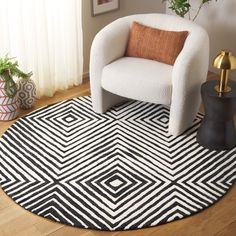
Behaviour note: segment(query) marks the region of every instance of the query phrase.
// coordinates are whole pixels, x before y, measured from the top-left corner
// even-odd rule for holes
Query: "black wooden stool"
[[[227,84],[233,89],[229,92],[220,94],[213,88],[220,82],[217,80],[212,80],[204,83],[201,88],[201,92],[204,106],[205,110],[205,115],[203,119],[197,134],[197,140],[199,144],[209,149],[220,150],[225,150],[233,148],[236,144],[236,132],[234,122],[234,115],[236,111],[236,83],[231,81]]]

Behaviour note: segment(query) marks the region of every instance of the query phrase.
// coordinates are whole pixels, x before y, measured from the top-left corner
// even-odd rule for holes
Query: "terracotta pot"
[[[35,104],[36,96],[36,87],[34,81],[31,79],[20,79],[17,84],[18,90],[18,100],[20,107],[20,108],[24,109],[28,109],[32,108]]]
[[[8,97],[4,92],[4,88],[5,82],[0,78],[0,120],[5,121],[13,120],[14,119],[18,116],[19,112],[19,106],[17,100],[17,96],[16,96],[12,98]]]

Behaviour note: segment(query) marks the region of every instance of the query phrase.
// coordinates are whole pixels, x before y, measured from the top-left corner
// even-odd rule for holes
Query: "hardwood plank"
[[[0,211],[5,208],[10,206],[14,205],[14,202],[10,200],[10,199],[1,189],[0,187]]]
[[[7,207],[0,210],[0,229],[4,228],[4,224],[5,225],[12,222],[18,217],[19,217],[26,213],[25,212],[21,207],[16,204],[12,204],[14,205]],[[11,201],[13,200],[8,200]]]
[[[68,226],[66,226],[58,230],[53,233],[48,235],[49,236],[63,236],[67,235],[72,236],[106,236],[114,236],[119,235],[119,232],[112,232],[102,231],[94,230],[80,229]]]
[[[17,232],[16,236],[46,236],[42,234],[41,234],[34,225],[33,225],[29,227],[24,229],[23,231]]]
[[[65,227],[64,225],[59,223],[53,222],[44,218],[40,217],[37,217],[37,220],[35,224],[34,225],[37,230],[42,234],[40,235],[47,235],[53,232],[57,231],[57,230],[62,228]]]
[[[48,236],[66,236],[64,235],[73,236],[93,236],[93,232],[85,229],[81,229],[70,227],[67,226],[55,231],[55,232],[48,234]]]
[[[4,230],[0,228],[0,235],[3,236],[12,236],[8,234],[2,231]]]
[[[235,236],[236,234],[236,221],[232,222],[232,223],[228,225],[216,234],[214,235],[217,236]]]
[[[24,231],[26,229],[30,228],[33,224],[37,222],[38,218],[39,217],[32,217],[28,214],[29,213],[25,211],[21,209],[20,208],[20,212],[23,213],[22,215],[14,217],[14,218],[7,222],[3,224],[1,224],[1,228],[4,230],[2,231],[10,235],[15,235],[19,233],[20,232]],[[11,226],[15,225],[14,226],[14,227]],[[11,215],[11,212],[10,213]]]

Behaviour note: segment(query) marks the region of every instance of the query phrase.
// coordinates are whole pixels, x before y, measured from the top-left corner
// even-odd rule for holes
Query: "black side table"
[[[204,106],[205,110],[205,115],[203,119],[197,134],[197,140],[199,144],[209,149],[220,150],[225,150],[233,148],[236,144],[236,132],[234,122],[234,115],[236,111],[236,83],[231,81],[227,84],[233,89],[227,93],[222,93],[220,97],[219,93],[213,88],[220,82],[217,80],[212,80],[204,83],[201,88],[201,92]]]

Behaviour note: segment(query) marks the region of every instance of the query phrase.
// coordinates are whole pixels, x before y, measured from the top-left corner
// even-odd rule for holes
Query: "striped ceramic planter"
[[[18,100],[20,108],[24,109],[28,109],[32,108],[35,104],[36,96],[36,86],[33,80],[31,79],[20,79],[17,84],[18,90]]]
[[[5,121],[13,120],[14,119],[18,116],[19,110],[19,106],[17,100],[17,96],[16,96],[13,98],[8,97],[4,92],[4,86],[5,82],[0,78],[0,120]]]

